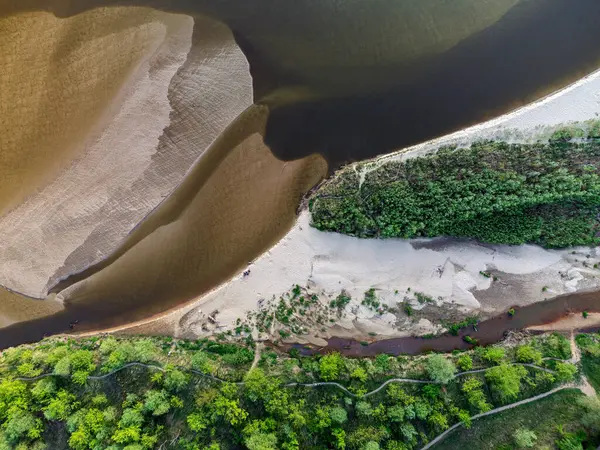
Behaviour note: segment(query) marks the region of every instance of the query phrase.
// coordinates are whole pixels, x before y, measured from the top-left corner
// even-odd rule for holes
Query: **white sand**
[[[303,212],[294,229],[274,247],[249,266],[251,273],[248,277],[239,276],[195,302],[167,315],[158,324],[132,328],[132,332],[157,331],[174,335],[203,336],[202,325],[212,328],[206,317],[218,309],[218,326],[229,330],[237,318],[244,318],[246,312],[257,308],[260,300],[279,296],[298,284],[321,294],[324,301],[338,295],[343,288],[354,298],[347,310],[358,307],[356,315],[350,314],[324,335],[364,336],[373,331],[380,336],[398,336],[415,333],[426,333],[436,330],[426,321],[414,324],[408,320],[398,329],[393,326],[397,319],[391,314],[377,315],[359,304],[365,291],[374,286],[381,301],[393,307],[406,296],[415,299],[407,290],[422,292],[438,300],[438,304],[451,304],[471,313],[482,313],[487,317],[514,305],[523,305],[568,292],[600,286],[600,271],[583,267],[581,261],[592,265],[600,260],[600,254],[592,250],[593,258],[587,258],[580,252],[573,256],[570,251],[548,251],[535,246],[493,246],[443,240],[362,240],[338,234],[320,232],[309,226],[309,213]],[[521,291],[518,298],[497,298],[507,285]],[[495,283],[478,272],[498,270],[499,280]],[[499,291],[491,298],[482,294],[491,292],[500,287]],[[425,243],[431,248],[418,248]],[[558,272],[570,274],[562,278]],[[418,308],[418,303],[412,300],[412,304]]]
[[[213,328],[206,316],[218,310],[218,328],[229,329],[237,318],[244,318],[246,312],[257,308],[259,300],[277,297],[298,283],[331,298],[344,289],[352,295],[353,302],[348,309],[359,304],[366,290],[374,286],[383,302],[393,306],[407,295],[407,288],[440,299],[439,304],[453,305],[470,312],[489,316],[505,310],[512,305],[524,305],[570,292],[600,287],[600,271],[592,268],[600,259],[599,250],[583,248],[558,251],[545,250],[536,246],[507,246],[481,245],[473,242],[445,240],[363,240],[333,233],[322,233],[309,226],[309,213],[303,212],[292,232],[248,267],[252,271],[249,277],[238,276],[212,292],[177,310],[151,320],[124,328],[133,333],[141,332],[193,336],[203,335],[202,326]],[[561,124],[570,119],[581,121],[593,118],[600,113],[600,70],[582,80],[533,104],[494,120],[468,129],[379,159],[375,165],[388,158],[412,156],[455,141],[470,142],[508,128],[534,133],[537,127]],[[356,315],[350,315],[324,334],[363,336],[372,330],[382,337],[435,331],[436,327],[424,319],[415,324],[407,320],[394,328],[395,317],[390,314],[379,316],[360,306]],[[492,271],[500,278],[496,283],[481,275],[479,271]]]

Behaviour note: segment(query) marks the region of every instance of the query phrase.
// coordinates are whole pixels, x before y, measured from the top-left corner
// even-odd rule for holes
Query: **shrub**
[[[473,362],[471,357],[467,354],[461,354],[458,359],[457,364],[459,368],[463,371],[467,371],[471,370],[473,366]]]
[[[573,381],[574,376],[577,372],[577,367],[574,365],[569,363],[558,361],[556,364],[555,369],[557,373],[556,375],[558,380],[562,382]]]
[[[542,363],[542,356],[541,352],[537,351],[530,345],[522,345],[517,348],[516,353],[516,359],[520,362],[537,364],[538,365]]]
[[[446,384],[453,379],[456,372],[456,368],[450,359],[436,353],[428,358],[425,364],[427,372],[431,380],[444,384]]]
[[[534,447],[537,440],[536,434],[532,431],[528,429],[524,428],[520,428],[515,431],[514,436],[515,443],[518,448],[530,448]]]
[[[492,347],[487,347],[483,349],[480,353],[481,358],[485,360],[494,364],[500,364],[503,360],[505,356],[505,351],[502,347],[494,346],[490,346]]]

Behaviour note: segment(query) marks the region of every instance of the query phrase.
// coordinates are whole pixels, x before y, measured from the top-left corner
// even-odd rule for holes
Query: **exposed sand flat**
[[[24,52],[39,68],[33,80],[13,75],[24,68],[10,67],[13,91],[2,91],[7,95],[28,97],[21,91],[31,83],[50,96],[59,94],[64,104],[74,109],[67,114],[55,114],[54,104],[31,103],[5,125],[15,132],[3,136],[13,143],[0,157],[14,156],[17,163],[27,165],[29,152],[38,159],[39,146],[28,146],[19,130],[45,129],[63,139],[46,153],[54,159],[54,166],[46,164],[40,171],[29,165],[26,170],[43,179],[51,168],[62,169],[52,182],[0,219],[0,231],[4,237],[0,245],[0,284],[34,297],[44,297],[48,288],[61,278],[79,271],[109,255],[137,223],[163,200],[181,180],[193,162],[228,124],[252,102],[251,81],[246,60],[234,41],[230,29],[215,21],[200,17],[194,22],[190,17],[137,8],[113,8],[86,13],[69,19],[58,19],[46,13],[29,14],[4,20],[45,30],[59,29],[44,42],[53,58],[46,66],[32,38],[6,52]],[[102,129],[84,145],[80,145],[81,136],[67,133],[72,114],[86,118],[88,99],[91,104],[103,100],[98,106]],[[70,67],[71,52],[61,50],[64,45],[63,27],[69,30],[69,45],[78,56]],[[63,147],[77,153],[73,163],[61,153]],[[9,163],[2,163],[0,169],[13,175],[16,169]],[[64,81],[56,84],[43,84],[56,73]],[[104,78],[120,88],[114,92],[107,91]],[[119,70],[119,61],[123,54],[129,55],[126,66]],[[101,39],[88,33],[87,27],[106,35]],[[79,123],[78,132],[99,125]],[[86,66],[86,82],[76,79]],[[62,90],[67,80],[75,85],[70,91]],[[4,106],[16,102],[13,97],[5,99]],[[23,128],[12,127],[12,122],[23,123]],[[36,118],[52,122],[43,126]],[[124,30],[117,31],[121,22]]]
[[[356,314],[350,314],[326,332],[317,332],[319,337],[336,336],[366,337],[372,331],[383,337],[401,336],[419,332],[424,334],[437,329],[425,320],[415,323],[407,319],[399,329],[393,328],[397,318],[391,314],[378,315],[360,305],[366,290],[375,288],[379,299],[392,307],[408,296],[416,309],[420,307],[414,299],[414,292],[419,291],[437,299],[438,305],[453,305],[470,314],[476,313],[489,317],[507,309],[510,305],[524,305],[562,294],[600,286],[600,271],[583,267],[581,261],[593,264],[600,261],[600,252],[592,251],[592,258],[586,258],[587,252],[549,251],[533,246],[495,246],[452,240],[363,240],[333,233],[323,233],[309,226],[309,213],[304,212],[291,232],[274,247],[251,265],[251,276],[240,276],[189,306],[176,311],[157,322],[133,328],[130,332],[152,332],[188,336],[205,335],[202,326],[213,328],[206,317],[217,309],[218,324],[223,330],[231,328],[237,318],[244,318],[246,312],[258,308],[259,300],[277,297],[297,283],[323,295],[325,301],[338,295],[343,288],[354,298],[347,311],[357,306]],[[500,278],[495,282],[481,275],[479,271],[490,271]]]
[[[124,88],[139,65],[152,54],[165,36],[163,20],[167,15],[148,9],[101,8],[86,13],[76,18],[60,19],[47,12],[34,12],[2,17],[0,27],[0,58],[3,66],[1,76],[0,127],[3,131],[0,140],[0,169],[4,181],[0,187],[0,213],[18,204],[62,171],[81,151],[85,140],[94,138],[93,134],[102,131],[96,126],[102,124],[110,104],[121,100]]]

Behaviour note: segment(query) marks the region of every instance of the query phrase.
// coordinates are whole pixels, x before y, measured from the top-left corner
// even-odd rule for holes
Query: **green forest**
[[[515,424],[510,434],[509,448],[526,448],[528,443],[543,443],[561,450],[586,448],[598,444],[600,402],[585,398],[570,387],[581,377],[578,365],[572,364],[569,340],[557,333],[526,338],[517,344],[480,347],[451,353],[393,357],[385,354],[372,358],[346,358],[337,352],[303,357],[295,347],[286,352],[256,344],[248,337],[244,343],[221,340],[180,340],[169,338],[95,336],[83,338],[57,337],[3,351],[0,360],[0,449],[142,450],[147,449],[248,449],[252,450],[297,449],[401,450],[419,449],[456,423],[459,430],[479,430],[479,414],[558,389],[543,402],[564,402],[564,395],[571,395],[570,413],[560,417],[560,423]],[[590,362],[599,357],[600,335],[587,335],[578,339]],[[543,425],[561,430],[542,435],[538,428]],[[548,415],[548,420],[558,420],[558,416]]]
[[[600,132],[593,127],[589,135],[581,136],[569,129],[557,130],[548,143],[520,144],[487,141],[475,143],[469,148],[442,147],[434,154],[405,160],[386,162],[366,173],[362,181],[360,173],[366,165],[346,168],[317,191],[309,201],[313,226],[320,230],[337,232],[364,238],[410,238],[445,236],[473,238],[483,242],[505,244],[535,243],[550,248],[600,244],[598,214],[600,210]]]

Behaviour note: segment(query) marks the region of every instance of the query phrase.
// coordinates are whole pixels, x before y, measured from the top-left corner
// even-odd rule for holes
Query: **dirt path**
[[[322,386],[331,386],[336,387],[343,391],[348,395],[354,398],[359,398],[368,397],[376,394],[392,383],[436,384],[441,383],[431,380],[425,380],[405,378],[393,378],[384,382],[377,388],[360,396],[353,393],[340,383],[334,382],[298,383],[295,382],[282,385],[284,387],[306,387],[310,388]],[[138,362],[131,362],[104,375],[92,375],[88,376],[88,380],[101,380],[109,377],[127,368],[136,366],[164,372],[167,371],[163,367],[155,365]],[[229,381],[189,368],[178,366],[177,369],[195,374],[216,381],[225,383]],[[34,381],[48,377],[68,377],[71,375],[61,375],[53,373],[48,373],[33,377],[16,377],[15,380],[26,381]],[[258,343],[254,360],[248,371],[248,373],[255,367],[260,359],[261,348]],[[520,365],[530,367],[550,373],[555,373],[557,372],[531,364],[521,363],[514,363],[511,365]],[[470,374],[483,372],[488,369],[480,369],[457,373],[455,378]],[[246,384],[242,381],[233,383],[240,386]]]
[[[257,343],[256,343],[254,359],[250,368],[249,367],[248,373],[257,367],[257,365],[260,360],[261,354],[264,347],[263,343],[259,342]]]

